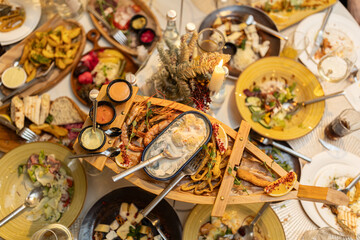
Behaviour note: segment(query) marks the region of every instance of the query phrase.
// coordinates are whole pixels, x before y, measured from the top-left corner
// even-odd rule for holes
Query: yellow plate
[[[286,127],[282,130],[275,130],[266,128],[251,119],[251,113],[249,109],[245,104],[246,95],[243,92],[255,83],[259,86],[263,80],[264,77],[277,76],[283,77],[287,79],[290,86],[295,81],[297,84],[294,92],[296,96],[295,100],[299,102],[301,101],[308,100],[324,95],[323,89],[315,76],[303,65],[293,60],[282,57],[268,57],[259,60],[249,66],[245,70],[240,76],[237,82],[235,90],[235,97],[238,109],[243,119],[250,123],[252,129],[260,134],[273,139],[280,140],[292,140],[303,136],[312,131],[320,121],[323,115],[325,107],[325,102],[323,101],[316,103],[310,104],[300,110],[286,123]]]
[[[198,235],[200,227],[205,223],[210,221],[210,216],[213,205],[198,205],[194,207],[186,221],[183,233],[183,240],[198,239]],[[283,228],[279,219],[273,210],[269,207],[258,221],[257,224],[261,230],[268,236],[267,239],[285,240],[285,234]],[[235,205],[228,205],[225,211],[234,210],[238,211],[239,221],[241,221],[247,217],[250,216],[254,217],[264,203],[255,203],[257,204]]]
[[[85,200],[87,188],[87,182],[84,170],[79,160],[65,160],[68,155],[72,153],[65,147],[57,144],[45,142],[36,142],[22,145],[10,151],[0,159],[0,184],[1,188],[0,197],[0,220],[18,207],[23,204],[29,190],[25,189],[23,178],[23,173],[19,178],[17,170],[18,166],[26,163],[30,155],[34,153],[38,154],[42,150],[47,154],[55,154],[56,159],[61,161],[63,166],[74,179],[74,195],[70,206],[60,219],[59,223],[69,227],[75,221],[82,209]],[[5,239],[14,239],[19,240],[26,239],[30,239],[35,232],[45,226],[51,224],[50,222],[40,221],[31,222],[26,219],[26,213],[30,210],[28,209],[23,212],[0,228],[0,236]]]

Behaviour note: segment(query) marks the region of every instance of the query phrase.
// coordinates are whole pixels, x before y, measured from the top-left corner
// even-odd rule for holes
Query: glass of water
[[[347,78],[357,59],[356,53],[350,48],[343,46],[341,46],[327,54],[321,58],[318,64],[318,72],[320,77],[324,80],[330,82],[338,82],[342,80]]]

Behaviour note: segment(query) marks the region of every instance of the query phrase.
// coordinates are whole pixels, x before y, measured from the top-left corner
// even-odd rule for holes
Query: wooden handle
[[[250,130],[251,129],[250,124],[245,121],[242,121],[240,127],[239,131],[236,136],[234,145],[229,159],[228,164],[225,170],[224,177],[220,186],[211,214],[211,216],[221,217],[224,214],[226,207],[230,194],[231,189],[234,184],[234,178],[233,174],[237,173],[233,170],[235,165],[239,165],[241,159],[245,148]],[[228,169],[232,169],[232,173],[230,175]]]
[[[93,50],[96,50],[100,48],[100,46],[98,44],[98,40],[99,40],[101,36],[99,31],[95,29],[91,29],[86,35],[87,39],[93,43]]]
[[[347,195],[339,191],[326,187],[322,187],[303,185],[299,185],[298,193],[297,196],[299,200],[303,200],[316,202],[320,202],[332,205],[348,205],[349,201],[349,199]]]

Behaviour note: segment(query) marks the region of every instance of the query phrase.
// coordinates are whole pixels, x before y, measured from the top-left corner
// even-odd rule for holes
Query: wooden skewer
[[[230,196],[230,191],[234,184],[234,178],[233,174],[237,174],[233,170],[235,165],[239,165],[241,159],[245,148],[250,130],[251,129],[250,124],[245,121],[242,121],[240,127],[239,131],[236,136],[234,145],[229,159],[228,164],[225,170],[224,176],[213,207],[211,214],[211,216],[221,217],[224,213]],[[228,173],[230,172],[229,168],[234,173]]]

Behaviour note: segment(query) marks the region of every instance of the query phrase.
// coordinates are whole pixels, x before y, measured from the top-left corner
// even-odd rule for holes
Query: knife
[[[310,57],[313,57],[314,55],[321,45],[323,41],[323,37],[324,29],[326,25],[333,8],[331,7],[329,7],[326,12],[321,26],[319,30],[316,35],[314,45],[311,52]]]
[[[319,138],[319,142],[323,145],[322,146],[331,151],[343,151],[342,149],[338,148],[338,147],[331,144]]]

